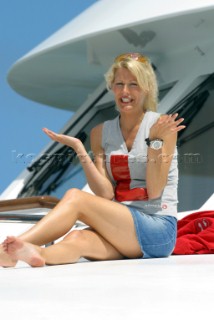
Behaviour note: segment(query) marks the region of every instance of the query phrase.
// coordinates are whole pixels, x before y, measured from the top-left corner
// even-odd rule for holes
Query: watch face
[[[151,148],[157,150],[161,148],[162,148],[163,142],[159,140],[153,140],[152,142],[151,140],[150,146]]]

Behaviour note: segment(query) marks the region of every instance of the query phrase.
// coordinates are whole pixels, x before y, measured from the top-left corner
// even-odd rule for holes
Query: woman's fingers
[[[178,126],[171,128],[171,131],[176,132],[180,131],[186,128],[186,126],[184,125],[180,125],[182,126]]]
[[[43,128],[43,132],[46,133],[49,137],[50,138],[55,141],[68,146],[76,150],[82,145],[82,142],[78,139],[74,137],[62,134],[58,134],[46,128]]]
[[[184,118],[179,118],[181,119],[176,120],[172,126],[171,129],[173,132],[177,132],[182,130],[186,128],[186,126],[184,125],[180,125],[184,120]]]
[[[62,134],[58,134],[46,128],[43,128],[43,131],[49,136],[57,138],[58,136],[58,138],[64,136]]]
[[[56,133],[46,128],[44,128],[42,129],[44,133],[46,133],[49,137],[50,138],[55,141],[58,142],[64,141],[63,140],[63,135],[59,134]]]
[[[44,133],[45,133],[49,136],[53,136],[56,134],[54,132],[46,128],[44,128],[42,129]]]
[[[177,119],[178,117],[178,113],[174,113],[176,114],[172,114],[166,115],[168,114],[163,115],[162,114],[155,125],[156,131],[154,135],[155,137],[155,135],[159,137],[164,138],[164,136],[166,136],[171,133],[177,132],[182,130],[185,129],[186,126],[181,124],[184,120],[184,118],[181,118]]]
[[[172,114],[171,117],[174,121],[178,116],[178,113],[174,113],[176,114]]]
[[[172,115],[168,115],[161,117],[159,124],[161,124],[165,125],[165,124],[169,125],[173,125],[177,126],[182,122],[184,121],[184,118],[179,118],[177,121],[176,118],[178,117],[178,113]]]

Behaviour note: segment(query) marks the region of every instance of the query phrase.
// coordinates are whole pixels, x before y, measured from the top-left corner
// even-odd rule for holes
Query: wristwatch
[[[151,148],[151,149],[158,150],[162,148],[163,144],[163,140],[161,139],[157,139],[151,140],[148,138],[146,139],[145,139],[147,146]]]

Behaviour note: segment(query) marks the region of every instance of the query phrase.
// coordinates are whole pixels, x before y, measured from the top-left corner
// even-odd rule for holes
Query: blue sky
[[[35,1],[23,0],[18,1],[5,1],[1,4],[0,17],[0,37],[1,41],[0,50],[0,134],[1,148],[0,171],[0,194],[21,172],[28,165],[22,160],[16,161],[17,155],[21,153],[28,154],[38,154],[49,141],[42,131],[42,127],[48,127],[58,132],[67,120],[72,116],[71,112],[60,110],[46,106],[30,101],[14,92],[7,83],[7,73],[13,63],[44,40],[69,21],[96,1],[97,0],[81,0],[77,1],[67,0],[37,0]]]

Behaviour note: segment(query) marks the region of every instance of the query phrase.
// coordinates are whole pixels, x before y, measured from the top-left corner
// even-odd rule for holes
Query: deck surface
[[[130,319],[199,319],[204,318],[204,314],[211,314],[214,295],[214,255],[196,255],[192,256],[172,256],[168,258],[143,260],[139,259],[133,260],[94,262],[83,260],[75,264],[37,268],[32,268],[20,261],[15,268],[0,268],[0,313],[5,315],[5,319],[39,320],[44,319],[84,319],[88,318],[96,320],[115,319],[119,320]]]

